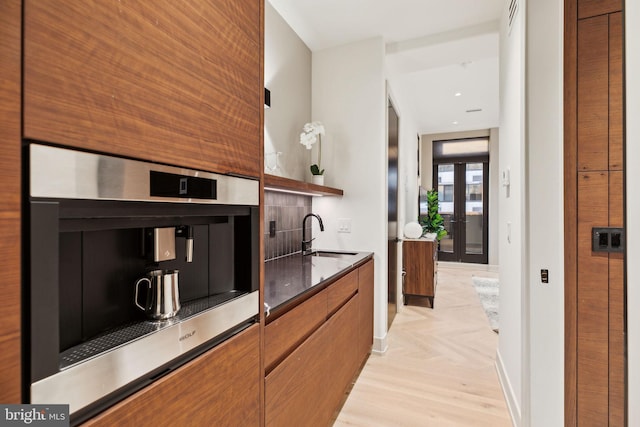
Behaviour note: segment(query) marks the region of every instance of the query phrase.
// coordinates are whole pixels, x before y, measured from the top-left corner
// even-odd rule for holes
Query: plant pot
[[[324,185],[324,175],[312,175],[312,183],[318,185]]]
[[[435,241],[437,237],[437,233],[432,233],[426,232],[423,237],[430,240],[434,240]]]

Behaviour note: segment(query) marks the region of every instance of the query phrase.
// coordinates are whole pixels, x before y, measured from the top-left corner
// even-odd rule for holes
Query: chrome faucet
[[[312,252],[308,249],[310,249],[310,245],[314,238],[306,240],[306,226],[305,228],[307,218],[314,217],[318,220],[321,231],[324,231],[323,221],[319,215],[310,213],[303,218],[302,225],[302,235],[301,250],[303,256],[308,255]]]

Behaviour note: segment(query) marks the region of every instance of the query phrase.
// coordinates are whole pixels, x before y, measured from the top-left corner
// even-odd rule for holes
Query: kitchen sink
[[[339,258],[356,255],[358,254],[354,252],[350,252],[328,251],[322,251],[318,250],[313,252],[308,255],[311,256],[322,257]]]

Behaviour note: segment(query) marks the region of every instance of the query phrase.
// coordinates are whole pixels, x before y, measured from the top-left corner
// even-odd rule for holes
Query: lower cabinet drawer
[[[267,427],[314,426],[324,426],[329,425],[336,411],[345,397],[345,393],[358,369],[361,359],[358,352],[359,312],[359,298],[357,294],[345,304],[323,325],[281,362],[265,377],[265,423]]]
[[[326,392],[331,380],[328,375],[330,360],[327,351],[331,341],[330,331],[325,323],[300,345],[268,374],[265,379],[265,423],[266,427],[317,426],[327,425],[333,411],[329,404]]]
[[[358,270],[356,269],[339,279],[328,287],[328,314],[330,315],[333,313],[358,291]]]
[[[261,377],[259,354],[259,325],[254,325],[126,399],[85,423],[84,426],[159,426],[164,425],[183,426],[230,425],[253,426],[260,426],[260,390],[259,386]]]
[[[285,355],[291,351],[326,320],[327,312],[327,288],[320,292],[275,320],[266,325],[265,330],[265,348],[264,352],[265,362],[265,371],[269,372]]]

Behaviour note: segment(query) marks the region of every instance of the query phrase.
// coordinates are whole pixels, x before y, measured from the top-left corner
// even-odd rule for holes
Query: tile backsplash
[[[293,194],[277,192],[265,190],[264,215],[264,255],[266,261],[301,251],[302,231],[302,223],[304,216],[312,211],[312,200],[311,196]],[[276,233],[275,237],[270,237],[269,232],[269,225],[270,221],[276,221]],[[311,221],[307,221],[307,236],[311,236]]]

